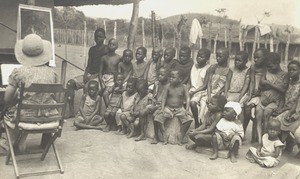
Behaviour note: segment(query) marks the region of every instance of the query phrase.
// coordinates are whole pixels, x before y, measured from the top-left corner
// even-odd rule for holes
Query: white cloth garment
[[[271,29],[270,26],[266,25],[258,25],[258,26],[261,36],[271,33]]]
[[[189,39],[191,43],[195,44],[198,37],[201,38],[203,35],[202,28],[198,20],[197,19],[193,19],[191,28],[190,33]]]

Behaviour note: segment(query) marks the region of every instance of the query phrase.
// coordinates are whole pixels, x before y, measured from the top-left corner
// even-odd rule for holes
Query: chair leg
[[[52,136],[51,133],[44,133],[43,135],[42,133],[41,146],[43,149],[47,146],[47,144],[51,139]]]
[[[60,171],[61,174],[65,173],[64,172],[60,158],[58,153],[55,147],[55,145],[53,141],[52,146],[53,150],[55,154],[56,158]]]
[[[42,162],[45,158],[48,152],[51,145],[56,139],[58,137],[58,133],[55,133],[49,141],[44,150],[41,157]]]
[[[5,128],[8,141],[9,147],[9,153],[11,156],[14,168],[15,173],[17,178],[19,178],[19,173],[16,161],[14,150],[11,139],[11,137],[8,130],[7,126],[5,123]],[[9,154],[7,157],[6,163],[7,161],[7,165],[8,164],[10,156],[9,158]]]

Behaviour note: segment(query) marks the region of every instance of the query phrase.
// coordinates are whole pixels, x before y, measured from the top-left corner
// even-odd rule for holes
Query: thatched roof
[[[99,4],[108,5],[120,5],[133,3],[136,0],[54,0],[54,6],[75,6],[92,5],[101,5]]]

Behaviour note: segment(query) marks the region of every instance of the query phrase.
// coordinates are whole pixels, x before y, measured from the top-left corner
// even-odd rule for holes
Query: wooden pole
[[[115,21],[114,24],[114,34],[113,38],[116,39],[117,39],[117,21]]]
[[[142,46],[145,47],[146,45],[145,35],[144,22],[144,18],[142,21]]]
[[[136,35],[137,29],[138,20],[139,10],[139,4],[140,0],[134,0],[133,7],[132,15],[130,23],[129,32],[127,42],[127,48],[133,50],[134,40],[135,42],[134,36]]]
[[[86,21],[84,21],[84,45],[83,49],[84,47],[83,55],[85,63],[84,64],[84,68],[86,68],[87,64],[86,51],[87,41],[86,32],[87,34]]]
[[[240,51],[241,51],[245,50],[243,48],[243,44],[242,46],[243,42],[243,30],[241,22],[241,21],[240,19],[239,30],[239,43]]]
[[[103,26],[106,33],[106,21],[104,19],[103,24]],[[104,45],[106,42],[106,38],[104,41]]]
[[[257,38],[258,34],[257,35],[258,28],[259,27],[255,26],[254,39],[252,51],[251,61],[252,60],[253,62],[254,58],[254,53],[256,49]]]
[[[229,47],[227,45],[227,27],[225,25],[224,32],[224,38],[225,48]]]
[[[61,76],[61,84],[65,85],[66,77],[66,73],[67,63],[66,59],[67,61],[68,55],[67,57],[68,49],[67,45],[68,43],[68,29],[66,24],[66,28],[65,30],[66,34],[65,43],[65,60],[62,60]]]
[[[274,33],[274,25],[273,23],[271,27],[270,40],[270,52],[274,52],[274,38],[273,33],[274,35],[273,31]]]
[[[285,51],[285,58],[284,59],[286,65],[288,62],[288,55],[289,51],[290,37],[290,31],[287,30],[287,41]]]
[[[211,49],[211,34],[212,22],[207,22],[209,23],[209,27],[208,40],[208,47],[207,47],[210,51]]]
[[[151,22],[152,36],[152,45],[153,49],[154,49],[156,45],[155,38],[155,12],[153,11],[151,11]]]

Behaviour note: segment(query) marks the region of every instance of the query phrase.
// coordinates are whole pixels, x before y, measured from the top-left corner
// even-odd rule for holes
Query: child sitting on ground
[[[108,50],[109,48],[108,54],[103,56],[101,60],[100,65],[99,77],[105,89],[103,94],[104,102],[107,108],[109,101],[109,96],[111,91],[114,84],[114,73],[115,75],[118,71],[118,65],[120,61],[121,63],[121,56],[115,53],[115,52],[118,47],[118,42],[116,41],[117,40],[113,38],[109,40],[108,45]]]
[[[259,84],[262,77],[266,70],[266,67],[265,67],[268,51],[265,49],[260,48],[255,51],[254,56],[254,65],[252,65],[249,69],[249,76],[246,75],[246,81],[248,77],[250,82],[248,91],[247,98],[245,101],[244,107],[244,111],[243,126],[244,132],[246,132],[246,129],[249,123],[250,119],[253,120],[253,124],[252,137],[251,142],[255,142],[257,140],[256,123],[256,119],[255,119],[253,114],[251,113],[255,111],[255,108],[258,104],[260,100],[260,95]]]
[[[204,107],[201,107],[206,105],[206,101],[205,100],[201,100],[201,96],[202,96],[200,91],[205,90],[207,85],[207,79],[208,75],[205,74],[207,74],[207,70],[210,66],[207,62],[209,61],[211,52],[207,49],[200,49],[198,52],[196,60],[197,63],[194,64],[191,70],[190,82],[189,83],[190,88],[189,93],[191,97],[191,102],[190,107],[191,105],[191,111],[193,115],[195,123],[195,128],[198,128],[202,123],[204,112]],[[200,108],[201,109],[199,113],[198,111],[198,104]],[[198,119],[198,113],[200,114]]]
[[[110,91],[108,91],[111,95],[109,99],[108,107],[107,107],[105,112],[104,117],[105,120],[107,125],[106,126],[103,130],[105,132],[107,132],[111,130],[116,130],[116,121],[115,119],[116,113],[120,107],[121,102],[121,98],[122,94],[125,90],[123,84],[123,82],[124,78],[122,74],[117,74],[114,81],[115,81],[114,85],[110,88]]]
[[[288,77],[287,73],[282,70],[280,66],[280,55],[274,52],[270,52],[267,57],[266,65],[267,67],[267,71],[262,77],[259,88],[260,88],[261,92],[260,102],[256,107],[257,130],[259,144],[262,140],[262,136],[266,130],[268,122],[273,110],[278,108],[279,104],[284,101],[284,93],[286,92],[288,85]]]
[[[157,75],[158,67],[158,62],[162,57],[162,49],[158,48],[154,48],[152,52],[152,59],[148,62],[148,66],[146,71],[147,75],[147,79],[149,87],[149,90],[153,90],[154,84],[158,79],[158,73]]]
[[[173,120],[175,117],[179,119],[181,123],[179,138],[179,145],[181,145],[183,141],[183,138],[189,128],[192,121],[191,115],[189,114],[189,110],[190,98],[188,92],[188,90],[185,85],[181,83],[183,78],[182,79],[181,72],[178,70],[172,70],[170,74],[170,76],[169,80],[170,84],[167,85],[164,93],[163,94],[162,100],[161,111],[157,113],[157,114],[154,119],[154,121],[158,122],[164,125],[165,121],[168,120]],[[164,142],[166,142],[168,137],[166,135],[164,131],[162,131]]]
[[[237,162],[237,156],[239,147],[242,143],[242,139],[244,136],[244,132],[242,126],[240,122],[237,118],[239,114],[240,114],[242,110],[240,104],[237,102],[231,102],[231,101],[226,103],[224,107],[223,118],[217,123],[215,132],[212,136],[212,141],[213,153],[210,159],[213,160],[218,158],[218,151],[220,150],[229,149],[229,154],[231,162],[233,163]]]
[[[146,139],[145,135],[146,127],[147,127],[146,122],[146,118],[148,114],[147,106],[150,102],[152,97],[148,93],[148,84],[146,80],[144,79],[139,79],[137,82],[137,89],[138,95],[135,101],[132,111],[131,111],[129,116],[124,114],[121,115],[121,120],[130,131],[128,138],[129,138],[133,137],[136,132],[137,134],[137,128],[140,127],[140,135],[134,140],[137,141],[144,140]]]
[[[154,85],[154,89],[152,105],[148,106],[149,112],[153,114],[153,116],[156,116],[159,111],[160,111],[163,94],[165,91],[166,87],[169,83],[168,84],[168,79],[165,68],[161,67],[159,70],[158,75],[158,80]],[[159,140],[158,137],[158,132],[160,131],[165,134],[165,130],[164,125],[156,121],[154,121],[154,137],[152,141],[151,140],[151,144],[157,144]],[[167,141],[164,141],[165,145]]]
[[[284,145],[279,139],[280,130],[281,124],[278,120],[270,120],[268,123],[268,128],[267,133],[263,135],[262,140],[262,142],[258,148],[250,147],[248,152],[246,155],[246,159],[247,159],[252,163],[257,163],[262,167],[268,167],[266,168],[274,167],[278,165],[280,161],[280,157],[282,152],[282,149]]]
[[[136,51],[136,60],[133,64],[132,62],[133,67],[133,71],[132,76],[139,79],[146,79],[147,75],[146,71],[148,64],[145,60],[146,60],[147,50],[145,47],[139,47]]]
[[[98,125],[104,120],[98,115],[99,111],[100,101],[100,97],[98,94],[99,88],[99,84],[96,80],[92,80],[88,82],[87,94],[86,92],[81,98],[79,112],[74,122],[74,126],[78,129],[97,129],[101,130],[101,127]]]
[[[122,60],[118,65],[118,73],[119,73],[123,74],[124,78],[124,85],[126,84],[127,80],[131,77],[133,68],[132,62],[131,62],[133,58],[133,54],[132,50],[129,49],[125,49],[123,52]]]
[[[122,122],[120,118],[121,118],[121,115],[125,115],[128,118],[130,115],[130,113],[133,108],[133,106],[137,97],[138,93],[136,93],[136,79],[134,78],[129,78],[127,82],[126,89],[127,90],[123,92],[121,98],[121,103],[120,101],[121,107],[117,112],[116,115],[116,121],[118,128],[118,130],[116,134],[121,135],[125,135],[127,132],[126,127]]]
[[[226,98],[222,95],[214,95],[208,103],[207,101],[207,106],[208,110],[205,114],[203,123],[198,128],[194,129],[189,132],[189,137],[193,142],[193,143],[186,146],[186,149],[191,150],[196,149],[197,146],[202,146],[211,147],[212,138],[212,134],[216,131],[215,130],[217,124],[220,120],[223,112],[224,106],[227,102]],[[201,151],[196,151],[199,152]]]

